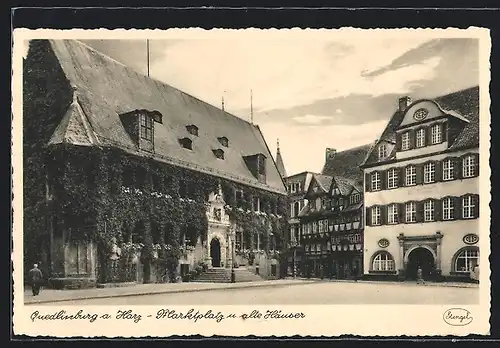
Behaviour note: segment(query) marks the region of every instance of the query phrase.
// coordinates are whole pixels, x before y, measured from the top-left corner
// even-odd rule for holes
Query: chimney
[[[326,161],[330,160],[328,159],[333,159],[335,157],[336,153],[336,149],[330,148],[326,148],[325,157]]]
[[[409,96],[405,96],[400,98],[399,99],[399,110],[400,112],[404,112],[409,105],[411,104],[411,99]]]

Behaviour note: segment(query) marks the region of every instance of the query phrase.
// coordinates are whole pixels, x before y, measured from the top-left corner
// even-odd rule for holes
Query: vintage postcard
[[[180,29],[164,30],[15,30],[13,57],[13,189],[14,333],[32,336],[82,337],[129,337],[186,335],[219,336],[411,336],[488,334],[490,313],[490,165],[490,38],[488,29],[450,29],[222,30]]]

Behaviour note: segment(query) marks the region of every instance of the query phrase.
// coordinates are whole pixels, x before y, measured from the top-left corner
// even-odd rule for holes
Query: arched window
[[[465,247],[457,252],[454,259],[453,266],[455,272],[461,272],[466,273],[471,271],[475,266],[479,264],[479,249],[476,247]]]
[[[395,267],[394,266],[394,260],[391,254],[387,252],[378,252],[373,259],[372,266],[372,270],[375,271],[393,271]]]

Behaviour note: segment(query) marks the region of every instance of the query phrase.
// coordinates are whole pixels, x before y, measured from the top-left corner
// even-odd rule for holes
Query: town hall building
[[[138,281],[146,283],[164,281],[166,273],[173,282],[181,275],[203,268],[259,267],[262,276],[277,262],[288,206],[283,178],[271,154],[259,127],[164,83],[143,75],[76,40],[32,40],[23,66],[24,216],[24,233],[25,269],[29,270],[34,262],[39,262],[44,273],[57,285],[78,287],[98,283]]]
[[[470,271],[479,264],[479,169],[479,88],[475,87],[432,99],[423,99],[412,102],[409,97],[399,98],[399,105],[379,139],[371,150],[363,165],[365,185],[364,199],[366,224],[364,236],[364,276],[385,279],[415,279],[419,266],[423,272],[424,279],[451,279],[468,278]]]

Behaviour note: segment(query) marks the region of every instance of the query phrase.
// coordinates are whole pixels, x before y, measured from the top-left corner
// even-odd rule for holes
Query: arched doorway
[[[212,260],[212,266],[215,267],[220,267],[221,257],[220,241],[216,238],[213,238],[210,243],[210,253]]]
[[[428,279],[432,277],[435,266],[435,262],[434,257],[431,251],[426,248],[418,247],[409,252],[408,259],[406,270],[406,278],[414,281],[417,277],[417,271],[420,266],[422,270],[422,274],[424,279]]]

